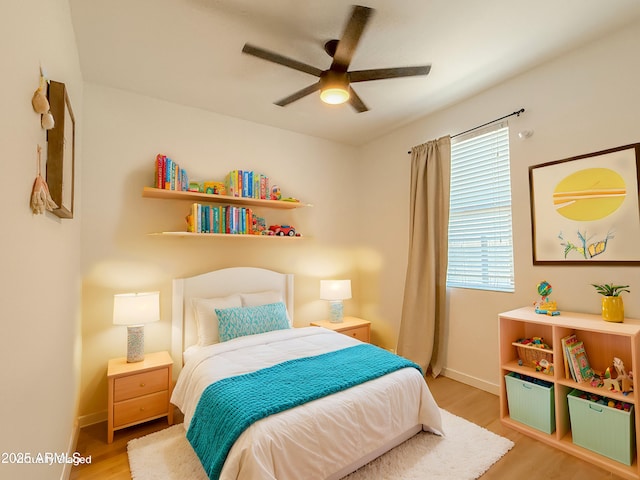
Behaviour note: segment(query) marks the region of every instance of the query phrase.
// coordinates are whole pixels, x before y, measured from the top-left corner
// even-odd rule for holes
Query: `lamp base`
[[[144,325],[131,325],[127,327],[127,363],[132,363],[139,362],[144,360]]]
[[[340,299],[336,301],[330,301],[330,323],[343,323],[343,303]]]

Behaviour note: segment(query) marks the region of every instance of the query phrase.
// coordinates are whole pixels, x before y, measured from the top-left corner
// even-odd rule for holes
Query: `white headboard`
[[[172,355],[175,363],[174,371],[181,369],[184,349],[197,343],[197,336],[196,325],[191,298],[206,298],[223,297],[236,293],[252,293],[273,290],[281,292],[288,311],[291,323],[294,317],[293,286],[293,274],[284,274],[262,268],[244,267],[233,267],[214,271],[187,278],[173,280],[172,321]]]

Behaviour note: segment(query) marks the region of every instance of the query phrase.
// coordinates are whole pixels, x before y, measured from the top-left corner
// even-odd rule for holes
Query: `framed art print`
[[[59,207],[51,212],[61,218],[73,218],[74,196],[75,139],[75,119],[65,85],[64,83],[50,81],[48,94],[51,112],[54,118],[55,124],[53,128],[48,131],[48,139],[46,179],[52,199]]]
[[[638,143],[529,167],[529,176],[532,229],[533,264],[543,264],[640,264],[640,240],[639,173],[640,143]]]

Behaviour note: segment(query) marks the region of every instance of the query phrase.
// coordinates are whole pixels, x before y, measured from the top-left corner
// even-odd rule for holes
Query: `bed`
[[[285,365],[307,362],[345,362],[331,367],[329,371],[350,375],[350,369],[335,366],[359,364],[360,360],[346,362],[341,355],[373,349],[381,350],[352,338],[320,327],[294,328],[293,275],[257,268],[241,267],[220,270],[173,281],[172,352],[174,360],[182,359],[175,370],[180,372],[170,401],[183,412],[186,433],[208,472],[208,467],[192,435],[202,418],[213,419],[229,416],[209,409],[204,398],[214,386],[249,379]],[[411,366],[398,365],[389,373],[322,397],[311,397],[307,402],[259,419],[242,431],[225,455],[223,465],[211,478],[297,480],[301,478],[336,479],[344,477],[422,430],[442,434],[440,412],[420,372]],[[252,325],[248,331],[235,331],[235,315],[253,315],[254,311],[274,317],[275,326]],[[314,384],[315,374],[293,383],[299,385]],[[313,372],[328,371],[314,363]],[[242,401],[232,401],[234,410]],[[242,391],[251,391],[246,383]]]

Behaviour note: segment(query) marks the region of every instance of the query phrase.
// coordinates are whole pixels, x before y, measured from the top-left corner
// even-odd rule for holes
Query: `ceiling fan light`
[[[341,87],[331,87],[322,90],[320,95],[321,99],[324,103],[331,104],[335,105],[344,103],[348,101],[350,97],[349,91]]]

